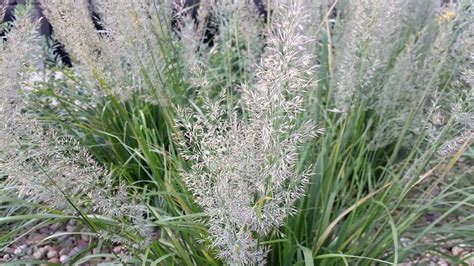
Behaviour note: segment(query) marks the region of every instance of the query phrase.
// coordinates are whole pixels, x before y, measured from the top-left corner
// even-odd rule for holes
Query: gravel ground
[[[460,261],[470,266],[474,266],[474,239],[470,239],[470,243],[466,243],[458,239],[453,239],[453,236],[449,234],[442,234],[430,235],[421,239],[422,245],[430,246],[437,251],[414,257],[406,262],[399,264],[403,266],[422,265],[461,265]],[[470,186],[474,185],[474,161],[472,156],[462,158],[460,162],[457,163],[455,167],[445,179],[446,183],[452,182],[459,175],[464,175],[464,182],[466,186]],[[441,226],[447,223],[453,223],[474,224],[474,207],[466,207],[464,214],[470,214],[468,217],[454,213],[443,219],[438,226]],[[435,212],[430,212],[423,216],[419,222],[420,226],[426,227],[439,218],[443,214]],[[405,236],[400,239],[401,246],[406,246],[410,244],[412,240],[409,236]],[[436,196],[442,189],[443,184],[439,184],[437,189],[433,190],[432,196]],[[459,262],[453,262],[444,258],[447,255],[459,259]],[[432,180],[439,178],[436,172]],[[414,193],[411,197],[416,198],[418,193]],[[438,171],[439,173],[444,169],[441,167]],[[430,185],[430,180],[425,184]]]
[[[39,260],[43,261],[45,266],[49,263],[68,264],[70,260],[80,253],[95,254],[108,254],[108,257],[102,257],[97,260],[103,263],[111,263],[115,254],[127,253],[121,246],[113,246],[112,250],[108,248],[90,248],[90,244],[96,244],[97,240],[93,235],[77,225],[75,220],[71,220],[65,224],[53,224],[32,232],[19,239],[16,243],[8,247],[0,252],[0,263],[17,260]],[[99,265],[102,263],[84,263],[80,265]],[[48,239],[48,236],[58,235],[60,236]],[[29,265],[38,265],[36,262]]]
[[[452,242],[447,241],[440,250],[445,255],[451,256],[458,259],[466,264],[470,266],[474,266],[474,249],[465,245],[465,244],[454,241]],[[455,265],[459,265],[458,263],[454,263],[444,258],[440,254],[434,253],[427,253],[422,256],[413,259],[413,260],[405,262],[398,264],[401,266],[429,265],[440,265],[444,266]],[[411,239],[402,238],[401,241],[405,241],[409,243]],[[429,244],[430,240],[426,240],[422,242]]]

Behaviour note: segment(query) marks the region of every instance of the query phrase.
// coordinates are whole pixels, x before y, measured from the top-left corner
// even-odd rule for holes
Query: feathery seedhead
[[[311,65],[312,61],[305,47],[312,41],[305,36],[305,26],[308,18],[301,1],[288,1],[279,6],[275,13],[275,27],[268,34],[267,45],[253,83],[242,86],[242,105],[246,116],[242,116],[238,111],[237,106],[226,107],[225,96],[219,101],[215,102],[204,96],[201,112],[196,113],[186,109],[178,109],[178,118],[177,125],[182,131],[178,137],[181,155],[191,163],[190,170],[181,172],[182,177],[197,202],[209,216],[209,232],[212,245],[218,252],[218,256],[229,263],[246,264],[263,264],[268,249],[258,244],[261,239],[280,227],[288,216],[295,213],[293,203],[302,196],[310,171],[297,172],[296,166],[298,151],[302,144],[315,135],[315,129],[311,121],[299,121],[299,115],[303,111],[304,97],[309,87],[313,85],[314,69]]]

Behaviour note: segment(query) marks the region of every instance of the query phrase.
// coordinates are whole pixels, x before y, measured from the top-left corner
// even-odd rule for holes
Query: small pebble
[[[120,247],[122,246],[117,246],[113,248],[113,252],[117,254],[121,253],[122,248]]]
[[[15,249],[11,247],[7,247],[9,248],[6,248],[4,252],[6,253],[13,254]]]
[[[81,250],[82,249],[78,247],[74,247],[69,253],[68,255],[72,257],[73,256],[74,256],[80,252]]]
[[[48,262],[53,263],[59,263],[60,261],[60,259],[56,258],[52,258],[48,260]]]
[[[62,240],[63,246],[70,247],[74,245],[75,241],[74,242],[74,237],[70,236],[65,240],[63,242]]]
[[[14,251],[14,254],[18,256],[23,255],[25,253],[27,246],[28,245],[22,245],[18,246]]]
[[[62,255],[59,260],[60,260],[61,263],[64,263],[68,261],[69,257],[70,256],[64,255]]]
[[[72,219],[68,221],[68,225],[76,225],[76,220]]]
[[[455,246],[453,247],[451,253],[452,251],[453,256],[460,256],[463,251],[464,251],[463,248],[462,248],[458,246]]]
[[[427,264],[430,260],[431,259],[424,257],[426,258],[422,258],[419,262],[419,264]]]
[[[36,243],[40,242],[41,241],[48,236],[45,234],[36,234],[38,235],[34,235],[32,238],[32,240]]]
[[[58,254],[58,252],[56,250],[52,249],[50,249],[47,254],[47,257],[48,259],[57,258]]]
[[[472,257],[465,262],[470,266],[474,266],[474,258]]]
[[[67,232],[71,232],[75,231],[76,228],[75,225],[66,225],[66,230]]]
[[[43,259],[46,253],[47,253],[47,249],[43,247],[42,247],[37,250],[37,251],[33,253],[33,257],[36,259]]]
[[[64,248],[59,251],[59,256],[67,255],[68,254],[68,250]]]

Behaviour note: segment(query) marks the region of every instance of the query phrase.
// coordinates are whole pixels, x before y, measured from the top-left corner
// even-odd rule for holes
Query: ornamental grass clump
[[[455,44],[462,39],[462,35],[469,36],[469,24],[472,24],[471,6],[462,0],[455,6],[440,6],[439,1],[384,1],[359,0],[348,2],[341,12],[341,26],[335,33],[333,76],[330,83],[336,108],[347,114],[351,108],[363,108],[374,113],[377,121],[374,126],[373,138],[369,146],[374,150],[383,149],[394,143],[405,126],[417,135],[423,134],[421,124],[425,123],[432,112],[433,95],[441,94],[443,108],[449,107],[456,100],[452,96],[463,92],[450,89],[451,85],[443,85],[449,75],[457,76],[466,54],[461,54],[460,47],[470,47],[465,41],[462,45]],[[404,145],[409,145],[410,140],[404,140]]]
[[[316,135],[317,131],[313,121],[300,119],[308,89],[313,83],[314,68],[311,57],[304,48],[312,41],[304,34],[308,16],[299,1],[288,1],[283,3],[275,10],[274,24],[267,36],[266,47],[252,83],[242,85],[242,98],[241,107],[229,105],[223,100],[215,102],[203,95],[204,104],[200,112],[193,112],[188,109],[181,110],[178,114],[177,126],[184,131],[179,137],[181,155],[192,164],[189,170],[183,169],[181,175],[196,201],[209,217],[208,221],[211,244],[218,253],[218,257],[230,263],[247,264],[259,264],[264,262],[268,249],[259,242],[282,225],[287,217],[295,213],[294,202],[302,196],[310,171],[296,169],[299,148],[308,140]]]
[[[16,17],[0,51],[0,93],[2,97],[0,103],[0,175],[2,179],[2,198],[15,197],[35,206],[34,213],[52,213],[81,219],[96,236],[108,242],[125,245],[132,252],[146,248],[153,237],[152,224],[149,219],[149,210],[140,198],[135,197],[131,194],[132,188],[121,181],[117,181],[105,166],[99,164],[84,147],[66,133],[50,125],[35,120],[25,109],[25,104],[22,100],[21,91],[33,75],[40,58],[39,40],[36,31],[39,22],[30,20],[30,10],[28,6],[17,10]],[[103,220],[107,220],[104,226]]]
[[[6,182],[7,192],[11,195],[15,195],[27,201],[47,206],[49,210],[59,211],[65,215],[73,215],[85,219],[93,232],[107,240],[127,246],[138,250],[147,247],[153,235],[151,223],[145,219],[149,216],[147,207],[136,198],[131,198],[128,189],[123,182],[117,185],[110,173],[93,159],[91,155],[74,140],[25,117],[14,105],[3,103],[0,107],[0,166],[1,172],[7,176]],[[115,220],[112,235],[109,228],[101,228],[96,226],[85,217],[91,215],[91,217],[100,216]],[[135,243],[126,238],[126,234],[134,234],[140,237],[140,241]],[[127,226],[120,226],[121,222]]]
[[[369,0],[198,1],[172,0],[124,0],[78,1],[42,0],[44,13],[72,62],[71,68],[50,60],[58,55],[44,53],[35,30],[41,22],[32,22],[18,10],[16,21],[4,25],[5,39],[0,44],[0,97],[8,99],[0,111],[0,213],[0,248],[18,244],[17,240],[43,225],[77,219],[90,228],[95,239],[88,248],[124,246],[133,257],[129,263],[176,265],[260,264],[283,265],[397,264],[428,252],[442,254],[446,239],[469,243],[473,238],[471,216],[474,195],[469,173],[448,177],[458,160],[466,160],[473,136],[472,43],[472,2],[460,0],[455,5],[441,6],[438,0],[377,1]],[[94,262],[103,255],[83,252],[69,263]],[[464,263],[450,254],[443,254],[455,265]],[[466,217],[458,222],[450,222],[451,215]],[[427,245],[423,241],[433,235],[438,239]],[[426,217],[437,217],[428,223],[420,221]]]

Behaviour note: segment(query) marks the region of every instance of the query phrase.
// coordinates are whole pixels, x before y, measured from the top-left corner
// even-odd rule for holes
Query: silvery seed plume
[[[335,104],[339,110],[347,111],[358,103],[363,102],[376,113],[379,120],[369,147],[371,149],[376,149],[384,147],[396,140],[408,117],[412,115],[410,129],[419,128],[420,124],[427,119],[428,111],[429,97],[440,85],[440,72],[442,68],[446,67],[452,44],[454,28],[463,21],[439,20],[439,5],[433,1],[380,1],[362,0],[349,2],[347,11],[342,12],[346,27],[341,36],[336,36],[334,74],[333,80]],[[409,30],[414,25],[424,25],[404,38],[400,38],[400,33]],[[428,18],[422,23],[418,20],[422,17]]]
[[[41,58],[41,52],[39,46],[39,39],[37,33],[38,22],[31,19],[30,16],[31,8],[24,8],[16,12],[16,19],[13,23],[13,27],[5,34],[6,42],[0,39],[0,94],[7,99],[14,101],[18,101],[17,92],[21,89],[23,81],[28,80],[31,73],[31,69],[35,69]]]
[[[391,64],[398,51],[406,29],[421,24],[426,28],[417,29],[419,34],[425,35],[416,42],[419,50],[414,51],[421,63],[427,62],[424,67],[436,67],[436,54],[432,53],[429,41],[434,42],[435,40],[428,41],[428,45],[424,46],[423,42],[433,37],[434,29],[433,25],[437,18],[437,10],[440,1],[431,0],[427,1],[406,1],[400,0],[390,1],[358,0],[348,2],[347,7],[342,11],[343,27],[342,33],[335,36],[335,44],[334,83],[335,90],[334,95],[336,106],[339,110],[347,111],[353,103],[362,99],[380,98],[387,101],[391,101],[390,97],[376,90],[385,82],[386,77],[384,73],[391,69]],[[424,76],[420,75],[416,78],[421,84],[431,77],[432,72],[418,65],[417,67],[424,70]],[[419,20],[424,17],[428,17],[426,23]],[[431,64],[426,60],[434,60]],[[419,64],[414,60],[411,64]],[[432,58],[425,58],[426,54]],[[403,93],[393,92],[399,95]]]
[[[455,51],[466,57],[465,63],[462,70],[461,76],[461,80],[467,84],[467,85],[472,91],[474,87],[474,15],[471,11],[467,20],[467,29],[463,31],[458,39],[455,44]]]
[[[427,135],[429,143],[436,145],[439,145],[436,155],[439,159],[444,159],[453,155],[464,145],[470,145],[470,144],[474,138],[474,105],[472,104],[474,101],[474,91],[471,87],[470,90],[465,90],[457,95],[458,98],[454,100],[454,103],[450,103],[451,108],[443,112],[441,106],[436,102],[440,102],[438,96],[433,97],[433,106],[434,112],[427,120]]]
[[[463,82],[456,82],[458,86],[453,88],[457,90],[457,98],[450,104],[450,108],[447,116],[453,120],[449,127],[450,138],[449,138],[443,142],[437,154],[441,158],[445,158],[454,154],[466,143],[471,144],[474,137],[474,87],[466,81],[466,73],[462,72],[460,78]],[[430,124],[431,133],[430,136],[432,141],[440,135],[439,131],[433,131],[434,126]],[[467,65],[473,65],[474,63],[473,57],[470,57],[468,61]]]
[[[413,12],[408,12],[413,1],[405,1],[401,0],[391,1],[357,0],[355,1],[349,1],[347,6],[343,12],[343,31],[341,36],[337,36],[335,51],[334,80],[336,81],[335,86],[335,94],[336,107],[340,110],[347,111],[350,107],[352,101],[368,94],[371,95],[371,88],[377,85],[372,83],[377,80],[377,76],[388,64],[394,50],[398,44],[399,36],[408,13],[412,16]]]
[[[448,98],[449,94],[444,96],[448,99],[446,106],[434,103],[436,109],[435,115],[429,117],[427,125],[428,140],[431,144],[441,140],[440,146],[436,155],[438,158],[443,159],[453,155],[464,145],[470,145],[474,137],[474,88],[473,84],[474,76],[472,69],[474,65],[474,53],[471,52],[474,47],[474,28],[473,24],[474,18],[472,14],[468,13],[467,26],[453,45],[452,54],[453,58],[461,58],[460,63],[462,63],[461,70],[456,81],[452,82],[454,95]],[[440,94],[433,96],[433,102],[440,102]],[[442,119],[437,118],[442,116]]]
[[[90,94],[95,95],[97,99],[110,94],[126,101],[133,93],[137,92],[148,100],[164,102],[167,97],[164,90],[145,89],[143,85],[143,70],[147,73],[149,80],[153,83],[152,87],[157,88],[165,67],[164,61],[159,51],[167,37],[163,36],[162,27],[168,23],[161,14],[170,14],[170,7],[164,3],[152,3],[146,0],[130,1],[113,1],[109,0],[99,1],[92,1],[82,0],[76,1],[42,0],[45,13],[55,30],[55,33],[73,59],[74,66],[87,82],[87,87]],[[104,29],[99,32],[95,29],[91,16],[91,9],[101,16],[98,22]],[[108,88],[104,88],[103,81],[107,84]]]
[[[202,112],[195,112],[185,109],[178,109],[179,119],[176,125],[183,130],[178,138],[181,153],[184,158],[192,163],[190,171],[182,171],[182,176],[187,186],[194,196],[195,200],[209,216],[209,231],[212,247],[216,249],[219,257],[229,263],[245,265],[264,264],[268,248],[258,244],[260,240],[283,224],[287,216],[295,213],[294,202],[302,195],[309,176],[308,170],[300,173],[296,170],[298,151],[302,144],[315,135],[315,128],[309,120],[299,125],[297,118],[303,109],[305,93],[312,84],[313,68],[305,47],[311,41],[304,35],[307,18],[304,5],[299,1],[285,1],[275,11],[275,26],[268,34],[267,45],[253,83],[242,86],[244,117],[236,110],[237,106],[227,108],[224,101],[213,102],[205,96]]]
[[[35,203],[44,204],[53,209],[69,214],[77,214],[77,208],[88,214],[104,216],[128,225],[121,228],[114,228],[115,242],[120,241],[132,248],[144,248],[149,242],[152,235],[150,224],[144,217],[147,213],[147,208],[137,200],[130,197],[124,184],[116,184],[116,182],[104,167],[98,164],[85,149],[81,148],[77,142],[70,138],[62,135],[58,135],[55,131],[29,119],[19,112],[14,104],[2,103],[0,107],[0,157],[0,170],[7,175],[7,188],[12,194]],[[120,236],[128,233],[132,233],[143,238],[140,246],[133,246],[130,241],[126,242]],[[75,206],[71,205],[69,199]]]
[[[224,89],[229,89],[235,82],[236,76],[240,80],[248,80],[254,73],[256,66],[257,60],[261,55],[263,44],[262,38],[264,34],[263,20],[253,1],[200,1],[197,11],[197,19],[192,19],[189,10],[183,7],[182,1],[177,1],[176,7],[180,30],[178,35],[181,51],[181,56],[186,76],[192,85],[199,86],[202,77],[201,72],[206,72],[207,77],[213,77],[206,82],[230,85]],[[226,57],[224,64],[217,65],[210,59]],[[206,33],[212,35],[212,46],[210,41]]]
[[[90,7],[88,1],[81,0],[77,1],[43,0],[42,5],[46,16],[54,28],[55,34],[58,39],[66,48],[66,50],[77,64],[75,66],[88,82],[88,86],[93,94],[98,98],[107,94],[105,92],[96,88],[96,80],[94,76],[94,72],[106,76],[111,76],[111,69],[107,69],[108,65],[104,64],[108,53],[103,48],[102,42],[94,27],[94,25],[90,17]]]
[[[208,16],[209,11],[206,4],[200,3],[197,11],[198,15],[197,22],[192,18],[190,8],[185,6],[185,1],[177,1],[173,4],[176,11],[176,17],[179,36],[179,42],[181,49],[180,58],[184,66],[185,79],[189,80],[193,78],[198,70],[201,61],[206,60],[203,56],[200,56],[204,49],[202,41],[204,37],[206,17]]]
[[[21,111],[22,105],[18,96],[27,81],[31,80],[31,70],[35,68],[38,58],[38,39],[36,31],[37,22],[31,21],[26,10],[21,13],[17,13],[17,18],[7,35],[7,39],[0,53],[0,101],[0,170],[8,176],[6,190],[15,195],[36,203],[45,204],[53,208],[64,212],[77,214],[75,209],[67,202],[66,197],[72,199],[75,205],[89,214],[103,215],[131,225],[130,230],[128,227],[122,229],[140,236],[144,239],[143,244],[146,245],[151,236],[149,223],[143,218],[147,213],[146,208],[136,200],[130,198],[123,184],[114,184],[112,177],[106,169],[93,160],[91,156],[72,139],[59,134],[55,131],[28,118]]]
[[[216,37],[216,43],[222,47],[226,53],[231,53],[233,49],[240,48],[242,53],[239,57],[239,63],[243,71],[249,71],[244,74],[250,76],[256,65],[257,61],[261,54],[263,44],[262,37],[264,34],[263,20],[254,1],[226,1],[219,1],[212,7],[213,14],[217,19],[216,23],[218,24],[219,31]],[[238,43],[241,47],[235,47]]]
[[[369,31],[366,30],[370,25],[372,21],[368,10],[374,8],[375,4],[369,0],[359,0],[361,1],[350,2],[348,10],[350,11],[346,20],[350,27],[346,27],[341,39],[338,43],[339,47],[336,47],[336,64],[334,72],[336,83],[336,91],[335,95],[336,107],[341,110],[346,111],[348,110],[348,104],[357,88],[358,84],[357,69],[360,67],[359,62],[360,61],[359,52],[369,37]]]
[[[456,153],[463,145],[472,143],[474,136],[474,88],[471,81],[473,78],[469,70],[474,66],[474,55],[471,50],[474,46],[473,24],[474,18],[472,11],[466,10],[465,17],[466,15],[466,28],[457,28],[458,23],[456,23],[456,18],[452,21],[447,20],[444,16],[439,15],[440,32],[433,45],[433,52],[430,58],[432,62],[436,62],[436,56],[443,53],[445,51],[449,51],[451,56],[462,64],[460,73],[456,73],[457,77],[453,83],[451,95],[447,94],[443,95],[435,94],[432,101],[435,102],[441,102],[441,96],[446,99],[450,99],[445,103],[435,103],[433,108],[437,109],[432,116],[426,117],[427,123],[428,142],[433,143],[440,142],[440,147],[436,155],[439,158],[443,159]],[[456,27],[460,32],[459,36],[455,39],[455,43],[450,48],[450,36],[447,32],[455,31]],[[450,10],[445,10],[461,16],[461,8]]]
[[[321,50],[321,45],[324,34],[320,34],[328,28],[325,26],[331,27],[334,20],[331,14],[333,14],[334,8],[338,1],[332,0],[305,0],[303,4],[308,8],[308,14],[309,16],[306,35],[315,39],[308,45],[309,51],[313,51],[313,54],[320,54]],[[328,19],[328,24],[325,23],[326,16]],[[333,9],[329,9],[334,5]],[[317,60],[316,56],[313,60]]]
[[[8,5],[4,2],[3,1],[0,5],[0,21],[3,21],[5,13],[7,6]]]
[[[160,36],[162,33],[159,29],[170,22],[165,20],[163,14],[169,14],[171,9],[170,5],[161,1],[151,2],[146,0],[130,1],[123,0],[119,1],[109,0],[104,1],[93,1],[93,5],[95,9],[99,14],[101,19],[101,23],[105,29],[102,39],[105,51],[111,51],[110,60],[114,60],[114,65],[120,68],[114,72],[124,73],[122,84],[123,83],[130,88],[124,88],[129,94],[133,91],[140,91],[146,99],[151,99],[155,91],[144,90],[140,85],[141,79],[141,71],[146,70],[150,79],[154,84],[158,84],[159,78],[163,73],[165,67],[164,60],[159,52],[161,48],[160,42],[167,42],[166,36]],[[162,94],[157,97],[165,98]]]

